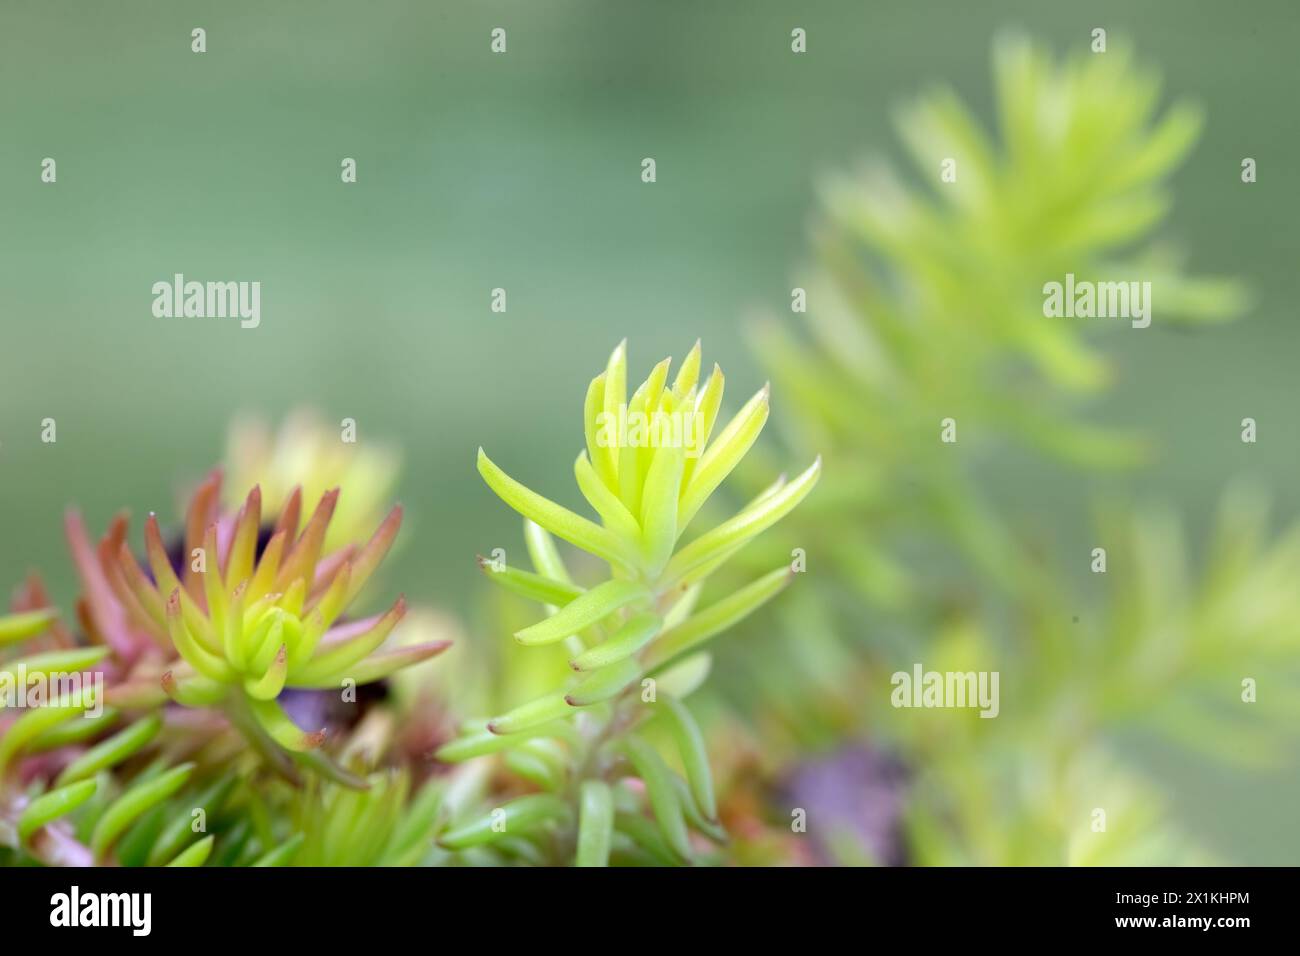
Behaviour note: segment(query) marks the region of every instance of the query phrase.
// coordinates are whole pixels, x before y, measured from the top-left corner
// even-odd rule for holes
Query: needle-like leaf
[[[586,592],[566,605],[549,618],[515,633],[516,639],[523,644],[533,645],[558,642],[600,621],[614,612],[637,602],[650,600],[651,594],[643,585],[623,580],[610,580]]]
[[[607,867],[614,824],[614,804],[609,786],[603,780],[589,780],[583,782],[580,792],[580,801],[578,839],[575,865],[581,867]]]

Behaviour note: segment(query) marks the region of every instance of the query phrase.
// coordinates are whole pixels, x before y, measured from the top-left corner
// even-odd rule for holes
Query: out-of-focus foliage
[[[1084,421],[1079,402],[1106,389],[1111,375],[1102,348],[1115,335],[1159,335],[1165,327],[1225,320],[1240,313],[1247,298],[1235,282],[1188,278],[1151,234],[1169,208],[1167,179],[1195,142],[1201,118],[1188,104],[1159,111],[1159,82],[1123,49],[1056,62],[1041,47],[1012,36],[994,49],[996,133],[987,133],[951,92],[932,93],[899,114],[900,133],[915,162],[916,187],[881,163],[827,184],[804,330],[768,321],[756,340],[777,388],[795,397],[789,442],[825,452],[829,481],[773,546],[808,550],[811,583],[777,611],[787,635],[728,661],[727,697],[758,730],[721,737],[733,775],[751,789],[766,780],[771,805],[747,808],[757,845],[788,828],[787,807],[814,804],[802,853],[814,859],[935,864],[1184,863],[1206,858],[1168,821],[1159,791],[1113,747],[1117,736],[1147,730],[1236,761],[1277,758],[1296,715],[1297,659],[1297,534],[1272,543],[1253,494],[1229,495],[1202,568],[1191,567],[1180,523],[1167,510],[1110,502],[1098,514],[1095,539],[1107,548],[1107,571],[1081,592],[1074,571],[1056,564],[1042,530],[1028,536],[990,505],[977,477],[979,456],[1018,445],[1085,472],[1138,465],[1151,450],[1144,438]],[[915,663],[940,672],[998,671],[1002,712],[993,720],[964,709],[893,709],[889,675]],[[1138,331],[1123,319],[1063,319],[1044,316],[1044,285],[1071,273],[1082,280],[1151,281],[1152,327]],[[1243,680],[1265,674],[1273,685],[1268,704],[1243,702]],[[867,787],[852,773],[853,755],[903,770],[873,769]],[[943,420],[955,421],[957,442],[940,441]],[[946,158],[956,158],[956,181],[940,179]],[[807,767],[831,761],[809,787]]]
[[[759,330],[758,349],[779,388],[798,403],[787,430],[797,446],[827,448],[838,464],[814,509],[823,514],[867,523],[871,537],[835,534],[817,542],[818,552],[877,602],[897,602],[915,585],[896,557],[897,537],[933,529],[947,547],[956,544],[990,577],[1011,587],[1028,568],[966,473],[971,458],[936,440],[945,418],[957,422],[958,448],[988,448],[1004,438],[1088,468],[1136,464],[1148,450],[1142,437],[1081,421],[1077,404],[1107,387],[1112,371],[1098,347],[1116,334],[1155,334],[1164,326],[1223,320],[1240,312],[1245,293],[1233,282],[1187,278],[1178,268],[1175,255],[1150,235],[1169,207],[1167,179],[1195,142],[1201,122],[1197,109],[1184,103],[1159,111],[1160,82],[1120,48],[1055,64],[1044,50],[1018,37],[1000,41],[993,55],[998,132],[986,132],[951,91],[935,91],[899,113],[898,126],[916,165],[910,178],[877,160],[856,176],[839,176],[826,184],[803,334],[773,321]],[[1082,280],[1151,281],[1154,328],[1134,333],[1124,319],[1047,319],[1043,315],[1044,285],[1072,273]],[[956,159],[956,181],[941,180],[942,162]]]
[[[231,427],[225,457],[227,472],[227,506],[233,510],[243,503],[238,497],[246,488],[260,487],[264,506],[271,513],[280,513],[297,487],[305,501],[317,501],[333,488],[346,488],[349,493],[337,502],[324,545],[329,550],[366,536],[383,520],[401,465],[401,453],[384,442],[357,433],[357,422],[343,419],[337,429],[328,426],[318,414],[306,408],[297,410],[274,431],[263,418],[242,418]]]

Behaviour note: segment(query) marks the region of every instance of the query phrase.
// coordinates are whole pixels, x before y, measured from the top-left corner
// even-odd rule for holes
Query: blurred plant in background
[[[756,844],[791,859],[788,807],[806,807],[811,845],[798,848],[804,859],[924,864],[1184,863],[1206,858],[1167,822],[1157,788],[1115,754],[1112,733],[1147,726],[1227,760],[1279,758],[1287,727],[1295,727],[1300,596],[1286,582],[1300,574],[1296,529],[1270,544],[1255,494],[1239,491],[1228,498],[1204,569],[1191,569],[1179,522],[1163,511],[1110,502],[1097,523],[1096,540],[1109,550],[1103,594],[1079,593],[1069,568],[1055,566],[1037,535],[1025,536],[991,506],[978,478],[978,453],[1021,445],[1077,470],[1132,468],[1150,454],[1145,438],[1082,421],[1078,401],[1105,390],[1111,373],[1100,350],[1115,321],[1044,318],[1044,285],[1072,272],[1082,278],[1151,280],[1154,330],[1232,319],[1247,300],[1233,281],[1187,278],[1170,250],[1149,237],[1169,207],[1166,180],[1196,140],[1200,115],[1186,104],[1158,113],[1160,83],[1122,48],[1056,63],[1043,48],[1009,36],[994,49],[997,136],[985,132],[952,93],[934,92],[899,114],[899,130],[916,163],[917,187],[882,164],[827,183],[805,330],[770,321],[759,328],[756,345],[778,388],[794,398],[790,444],[823,451],[832,472],[827,485],[772,548],[805,547],[815,583],[778,609],[787,635],[726,662],[728,703],[749,717],[720,739]],[[1004,703],[998,719],[983,720],[969,710],[895,710],[889,706],[890,674],[917,661],[941,672],[1000,671]],[[1243,680],[1264,674],[1277,682],[1269,704],[1242,711]],[[753,804],[754,777],[767,781],[769,805]],[[958,430],[956,443],[940,442],[941,422],[950,417]],[[942,162],[957,157],[955,182],[940,181]],[[1093,832],[1097,808],[1108,814],[1106,832]]]
[[[227,475],[226,505],[233,510],[243,503],[238,497],[244,489],[259,486],[265,508],[272,514],[282,511],[295,488],[300,488],[303,500],[316,501],[332,488],[347,488],[348,494],[337,501],[324,546],[331,549],[366,535],[383,519],[401,468],[401,452],[380,440],[357,441],[355,422],[342,421],[338,429],[328,426],[321,415],[304,407],[292,413],[276,431],[261,417],[241,417],[231,428],[224,457]],[[341,440],[351,426],[351,441]]]

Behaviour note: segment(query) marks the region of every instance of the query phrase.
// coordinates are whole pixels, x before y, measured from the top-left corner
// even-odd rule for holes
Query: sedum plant
[[[758,352],[773,381],[799,408],[794,444],[815,447],[836,467],[818,506],[831,530],[847,519],[869,522],[875,532],[867,542],[838,533],[811,541],[834,571],[875,606],[896,606],[925,584],[898,555],[919,535],[939,541],[945,554],[955,550],[995,584],[1006,588],[1037,573],[1036,562],[1025,561],[971,473],[969,448],[1023,449],[1089,472],[1130,468],[1150,458],[1150,440],[1127,429],[1088,421],[1080,409],[1112,386],[1115,370],[1105,350],[1119,335],[1158,336],[1170,328],[1195,329],[1234,319],[1248,299],[1235,281],[1187,275],[1176,251],[1155,234],[1171,206],[1169,180],[1189,154],[1204,120],[1196,105],[1180,101],[1162,109],[1160,78],[1121,47],[1059,59],[1021,35],[999,37],[993,51],[994,126],[987,129],[953,91],[940,87],[898,110],[896,124],[910,161],[903,170],[878,158],[824,182],[808,288],[808,310],[800,329],[769,321],[756,335]],[[1150,329],[1132,331],[1127,320],[1049,318],[1044,315],[1044,286],[1069,274],[1088,280],[1149,280],[1155,309]],[[949,156],[958,162],[955,182],[944,182],[938,173]],[[956,445],[936,439],[946,418],[955,422]]]
[[[220,548],[218,522],[190,521],[185,552],[191,563],[178,575],[166,550],[156,519],[150,515],[144,532],[151,581],[125,546],[117,551],[117,565],[107,564],[109,579],[136,624],[158,640],[168,640],[181,660],[160,677],[166,695],[188,707],[219,707],[276,766],[288,766],[283,750],[303,756],[316,749],[325,737],[325,730],[302,731],[276,700],[287,689],[331,690],[373,682],[446,649],[446,643],[430,643],[374,655],[406,612],[405,599],[400,597],[387,612],[350,622],[340,619],[382,560],[401,526],[401,508],[395,508],[363,547],[347,546],[326,557],[322,552],[339,490],[327,491],[300,530],[301,493],[295,489],[259,549],[262,522],[260,489],[255,486],[230,525],[228,544]]]
[[[1104,394],[1113,376],[1105,349],[1115,335],[1150,335],[1235,318],[1247,299],[1237,282],[1191,278],[1153,234],[1169,207],[1169,178],[1196,141],[1201,113],[1185,102],[1160,111],[1159,80],[1121,50],[1058,61],[1040,46],[1013,35],[994,48],[996,128],[986,130],[950,91],[932,93],[899,113],[898,126],[925,187],[881,163],[827,185],[805,329],[768,325],[758,337],[763,362],[797,409],[795,443],[815,443],[833,466],[834,478],[787,529],[823,557],[826,573],[780,608],[786,643],[801,648],[796,662],[774,645],[727,662],[733,703],[762,699],[764,769],[778,800],[814,766],[819,791],[795,799],[826,806],[833,825],[871,831],[861,848],[873,862],[998,865],[1181,863],[1204,858],[1170,820],[1160,793],[1114,739],[1143,727],[1225,763],[1281,756],[1295,715],[1286,694],[1242,710],[1242,677],[1269,672],[1282,687],[1296,687],[1295,604],[1284,582],[1300,573],[1294,528],[1270,543],[1256,495],[1228,494],[1202,571],[1188,566],[1181,522],[1165,511],[1118,502],[1106,508],[1089,541],[1106,546],[1111,566],[1100,593],[1070,585],[1081,562],[1063,565],[1043,555],[1045,542],[993,506],[967,448],[1025,446],[1082,475],[1140,463],[1147,439],[1083,420],[1080,400]],[[1114,323],[1044,317],[1043,285],[1069,272],[1084,278],[1151,279],[1156,312],[1150,330],[1116,332]],[[997,720],[982,720],[965,710],[897,711],[888,704],[889,675],[918,661],[940,671],[999,670],[1005,703]],[[836,767],[883,754],[900,764],[881,798],[842,810],[855,778]],[[942,183],[934,173],[947,156],[959,157],[957,182]],[[941,444],[939,423],[949,415],[959,423],[960,443]],[[1110,813],[1108,833],[1093,832],[1090,813],[1099,806]]]
[[[425,761],[394,740],[395,708],[356,687],[379,682],[446,649],[437,628],[413,627],[389,638],[406,608],[402,598],[387,612],[355,619],[344,618],[397,536],[402,509],[394,508],[367,542],[344,536],[335,547],[326,545],[339,490],[327,491],[304,524],[301,489],[290,490],[280,506],[264,511],[257,486],[232,513],[221,506],[221,472],[214,472],[192,495],[180,535],[168,537],[153,514],[146,522],[142,558],[128,548],[126,517],[118,516],[96,546],[75,510],[66,519],[69,547],[82,584],[75,632],[61,624],[38,577],[31,578],[16,594],[11,615],[0,618],[0,684],[47,681],[57,696],[26,700],[16,712],[0,706],[0,864],[93,865],[405,865],[425,860],[443,808],[441,788],[430,785]]]
[[[439,759],[455,763],[495,753],[532,791],[449,826],[438,838],[452,852],[487,847],[508,859],[600,865],[611,862],[686,863],[698,857],[691,830],[715,841],[723,839],[703,735],[681,698],[697,687],[709,667],[702,645],[782,591],[794,573],[784,564],[697,609],[704,581],[753,539],[797,507],[819,479],[820,458],[793,480],[778,479],[732,517],[682,542],[698,513],[755,442],[769,415],[769,389],[760,389],[727,424],[717,427],[725,380],[717,365],[703,382],[698,342],[669,383],[670,359],[660,362],[629,395],[625,341],[587,389],[583,418],[586,446],[573,465],[577,486],[599,520],[588,519],[538,494],[508,475],[480,449],[477,468],[490,489],[522,516],[531,569],[480,558],[480,565],[492,581],[545,607],[545,617],[513,634],[523,646],[563,645],[573,674],[563,686],[484,721],[470,722],[461,736],[438,750]],[[605,575],[588,588],[576,583],[556,548],[557,537],[604,562]],[[682,771],[674,771],[643,728],[659,724]]]

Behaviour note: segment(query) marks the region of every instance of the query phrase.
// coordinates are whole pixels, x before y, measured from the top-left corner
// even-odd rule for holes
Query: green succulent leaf
[[[105,810],[95,827],[91,837],[91,847],[97,860],[103,860],[113,845],[131,824],[157,805],[172,796],[188,781],[195,767],[194,763],[184,763],[156,777],[149,778],[131,787]]]
[[[608,865],[612,837],[614,830],[614,801],[609,785],[601,780],[587,780],[581,785],[576,865],[580,867],[603,867]]]
[[[538,794],[518,798],[466,824],[454,828],[442,834],[437,841],[448,849],[462,849],[489,844],[508,835],[519,835],[546,823],[562,821],[571,817],[571,812],[567,804],[558,797],[550,794]]]
[[[203,791],[181,812],[174,813],[156,837],[148,853],[147,862],[148,866],[160,866],[177,857],[194,834],[194,810],[201,809],[208,818],[214,817],[222,809],[239,782],[233,776],[226,776],[211,784]]]
[[[632,560],[627,550],[614,533],[537,494],[510,477],[490,460],[480,448],[478,460],[478,468],[486,483],[506,504],[547,531],[617,566],[626,568],[631,566]]]
[[[210,835],[194,843],[171,860],[166,866],[187,868],[203,866],[211,855],[215,839],[215,835]]]
[[[87,670],[102,661],[109,652],[105,647],[88,647],[69,650],[53,651],[5,662],[0,665],[0,676],[6,676],[11,681],[16,681],[20,670],[28,679],[37,678],[48,679],[51,675],[74,674]]]
[[[748,452],[765,425],[769,412],[770,386],[764,386],[723,429],[712,444],[705,449],[690,477],[689,485],[682,489],[679,511],[681,528],[685,528],[716,489]]]
[[[570,663],[574,670],[583,672],[596,670],[630,658],[648,643],[660,632],[663,622],[659,616],[651,612],[641,612],[631,616],[606,640],[577,655]]]
[[[566,701],[564,693],[555,693],[539,698],[515,708],[505,714],[488,721],[487,728],[493,735],[512,735],[544,725],[560,718],[569,716],[574,708]]]
[[[683,861],[691,859],[691,850],[689,837],[682,806],[677,790],[673,783],[673,774],[656,751],[642,739],[633,735],[622,742],[620,749],[628,757],[645,786],[659,829],[668,845],[676,856]]]
[[[575,586],[566,580],[557,580],[542,575],[505,566],[500,568],[495,567],[491,561],[481,557],[478,560],[480,568],[489,579],[510,591],[523,597],[549,605],[560,606],[570,603],[584,593],[583,589]]]
[[[637,602],[649,602],[653,596],[645,586],[629,581],[615,579],[603,583],[575,598],[546,620],[516,632],[515,637],[520,643],[531,645],[555,643],[601,621],[614,612]]]
[[[162,718],[155,714],[139,720],[93,747],[75,759],[64,768],[57,780],[57,785],[62,786],[92,777],[104,769],[119,764],[140,750],[156,737],[162,726]]]
[[[646,669],[654,669],[686,652],[693,650],[717,634],[731,627],[768,601],[791,583],[795,574],[786,566],[773,571],[705,609],[696,613],[675,627],[663,633],[651,643],[645,654]]]
[[[693,716],[681,701],[670,695],[658,694],[657,701],[663,717],[669,726],[684,767],[691,792],[696,804],[707,819],[712,820],[716,818],[717,808],[711,771],[703,735]]]
[[[639,662],[631,658],[625,658],[590,672],[565,695],[565,700],[574,707],[584,707],[610,699],[621,693],[641,676],[642,671]]]
[[[254,861],[251,866],[259,868],[280,867],[289,865],[293,860],[305,839],[304,833],[295,833],[280,845],[272,849]]]
[[[58,618],[58,611],[52,607],[38,610],[0,616],[0,646],[16,643],[41,634]]]
[[[0,778],[11,759],[47,732],[61,724],[81,715],[95,704],[93,692],[86,691],[78,695],[62,695],[56,704],[28,710],[16,719],[0,737]]]
[[[821,472],[821,461],[819,457],[807,470],[772,495],[761,500],[701,536],[679,551],[668,564],[665,575],[668,582],[677,582],[700,566],[752,539],[785,516],[804,499],[816,484]]]
[[[18,831],[20,839],[25,842],[36,832],[48,824],[74,811],[89,799],[97,790],[97,782],[93,780],[84,780],[52,790],[36,798],[23,810],[18,822]]]

